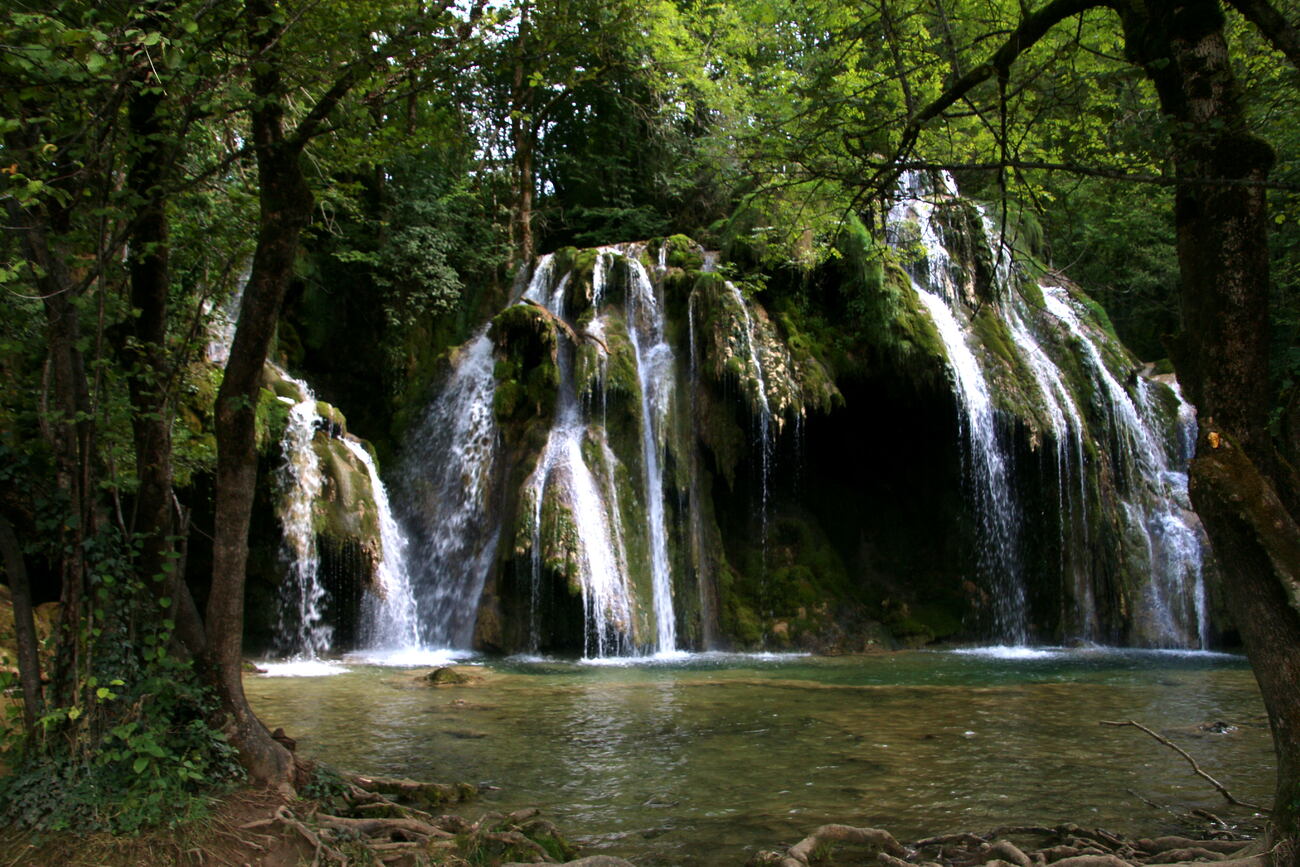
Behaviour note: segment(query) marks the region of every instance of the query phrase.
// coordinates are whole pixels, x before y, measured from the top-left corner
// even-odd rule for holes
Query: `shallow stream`
[[[247,676],[245,686],[255,710],[270,727],[282,726],[298,740],[298,751],[354,772],[496,786],[464,814],[534,805],[592,854],[614,854],[648,865],[742,864],[757,849],[789,845],[825,821],[882,827],[904,840],[949,831],[1072,821],[1127,834],[1151,834],[1178,828],[1173,812],[1196,808],[1241,817],[1178,756],[1137,729],[1099,726],[1101,720],[1136,720],[1175,740],[1240,799],[1266,804],[1272,799],[1273,761],[1263,706],[1245,660],[1221,654],[1128,650],[1010,651],[904,652],[850,657],[698,655],[616,664],[556,660],[468,659],[483,679],[463,686],[428,687],[418,683],[432,659],[419,669],[352,659],[314,666],[329,676]],[[271,666],[278,675],[302,670]]]

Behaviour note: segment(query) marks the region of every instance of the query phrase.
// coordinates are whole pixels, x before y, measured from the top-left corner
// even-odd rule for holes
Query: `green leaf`
[[[149,765],[149,759],[143,755],[135,759],[132,766],[134,773],[139,774],[143,772]]]

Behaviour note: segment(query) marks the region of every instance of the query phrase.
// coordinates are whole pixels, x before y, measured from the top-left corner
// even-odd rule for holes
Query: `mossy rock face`
[[[347,434],[347,420],[343,412],[333,405],[323,401],[316,400],[316,411],[322,422],[325,429],[331,437],[341,437]]]
[[[290,399],[294,403],[302,402],[306,396],[298,384],[283,375],[281,371],[268,361],[263,368],[263,386],[271,390],[276,396]]]
[[[601,406],[607,413],[611,407],[640,407],[641,389],[635,353],[622,312],[616,308],[609,308],[600,314],[598,323],[593,330],[599,333],[603,347],[590,340],[585,340],[575,350],[574,375],[577,391],[584,404]]]
[[[973,306],[1000,300],[1003,288],[998,283],[997,264],[986,233],[984,221],[976,204],[967,199],[946,199],[935,206],[934,217],[941,227],[945,246],[958,267],[956,275],[966,301]]]
[[[793,351],[763,306],[744,298],[743,292],[715,273],[701,273],[689,301],[693,311],[701,365],[715,383],[724,387],[730,384],[739,389],[752,416],[768,413],[779,430],[788,421],[805,414],[809,406],[821,409],[833,404],[839,392],[827,370],[813,354],[807,341]],[[797,329],[791,328],[797,338]]]
[[[536,416],[548,416],[553,409],[559,382],[559,373],[557,363],[558,333],[555,321],[544,309],[530,304],[515,304],[503,311],[492,320],[489,335],[496,347],[494,411],[498,422],[504,426]]]
[[[662,243],[666,247],[665,264],[670,268],[675,268],[687,271],[702,269],[704,262],[704,249],[687,235],[677,234],[664,239]]]
[[[371,577],[382,555],[378,510],[368,472],[364,466],[342,442],[318,432],[312,441],[324,478],[321,494],[313,504],[313,524],[317,534],[337,543],[356,542],[369,561]]]
[[[289,415],[292,406],[285,398],[279,397],[269,389],[264,387],[259,390],[259,396],[255,414],[255,430],[256,446],[259,453],[264,455],[270,453],[278,446],[288,425]]]

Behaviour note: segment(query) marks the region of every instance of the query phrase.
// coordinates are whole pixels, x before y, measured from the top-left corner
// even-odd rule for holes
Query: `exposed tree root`
[[[832,845],[868,846],[868,852],[849,863],[875,863],[883,867],[1169,867],[1201,863],[1222,867],[1268,867],[1268,858],[1252,849],[1249,840],[1201,839],[1173,836],[1127,840],[1106,830],[1067,823],[1053,828],[1030,826],[1001,828],[984,835],[965,832],[930,837],[905,846],[900,844],[887,831],[841,825],[825,825],[783,852],[767,851],[756,854],[749,864],[779,867],[805,867],[831,860]]]

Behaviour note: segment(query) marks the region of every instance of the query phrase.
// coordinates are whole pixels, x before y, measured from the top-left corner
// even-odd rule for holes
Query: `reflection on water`
[[[740,864],[756,849],[792,842],[824,821],[887,827],[903,840],[951,830],[1076,821],[1135,835],[1169,830],[1171,817],[1142,801],[1223,812],[1223,802],[1173,752],[1132,729],[1102,728],[1098,721],[1134,719],[1172,736],[1242,799],[1267,803],[1273,786],[1271,745],[1257,688],[1243,660],[1221,654],[1055,649],[1026,655],[985,650],[973,653],[907,653],[835,658],[709,654],[615,666],[518,657],[476,664],[483,680],[466,686],[433,688],[417,685],[418,672],[348,660],[348,672],[321,679],[248,677],[245,690],[267,724],[286,727],[304,752],[351,771],[445,781],[467,781],[497,786],[475,810],[541,806],[559,826],[595,851],[632,858],[639,864]],[[1239,727],[1226,735],[1204,731],[1199,726],[1221,720]]]

